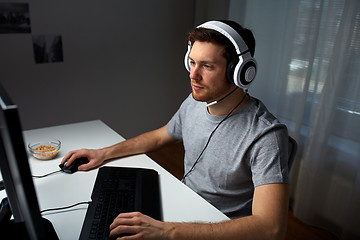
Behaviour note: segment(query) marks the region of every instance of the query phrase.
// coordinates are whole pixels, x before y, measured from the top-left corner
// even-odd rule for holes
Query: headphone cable
[[[192,172],[196,164],[199,162],[200,158],[203,154],[206,148],[207,148],[210,141],[213,135],[218,128],[224,121],[230,117],[230,116],[241,103],[245,100],[246,96],[249,96],[247,90],[240,102],[228,113],[224,119],[219,122],[219,123],[214,129],[211,133],[207,141],[205,146],[196,160],[188,172],[186,173],[181,181],[184,183],[186,183],[186,182],[185,178]]]

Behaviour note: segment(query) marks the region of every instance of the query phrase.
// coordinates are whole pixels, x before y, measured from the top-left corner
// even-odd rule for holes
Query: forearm
[[[253,215],[219,223],[208,224],[194,223],[169,223],[168,227],[168,239],[195,239],[199,240],[204,239],[227,239],[231,240],[240,239],[247,239],[251,240],[260,239],[284,239],[287,227],[288,207],[288,184],[269,184],[257,187],[256,186],[253,202]]]
[[[265,239],[270,240],[279,240],[284,238],[282,233],[275,229],[282,229],[286,232],[286,226],[281,226],[280,222],[275,221],[271,221],[260,216],[250,216],[227,221],[218,223],[192,223],[162,222],[151,218],[138,212],[131,213],[123,213],[118,216],[110,226],[110,237],[116,236],[123,233],[130,233],[134,234],[133,239],[181,240],[234,240],[238,239],[247,240],[261,240]]]
[[[138,136],[124,141],[111,146],[106,148],[100,149],[103,153],[105,159],[110,159],[122,157],[132,155],[143,153],[145,153],[147,150],[152,148],[153,141],[149,139],[146,135],[148,134],[146,133],[143,134]],[[149,146],[147,145],[152,144]],[[145,140],[148,139],[150,140]]]
[[[135,137],[106,148],[100,149],[103,155],[105,160],[122,157],[127,156],[144,153],[155,150],[174,140],[167,134],[166,130],[166,126],[161,128],[153,131],[147,132]]]
[[[251,240],[276,239],[278,240],[283,238],[286,228],[286,223],[281,225],[274,222],[267,222],[257,216],[249,216],[224,222],[207,224],[209,223],[169,223],[168,239],[185,240],[189,240],[193,239],[200,240],[216,240],[220,239],[225,240],[231,240],[242,239]]]
[[[224,240],[234,240],[239,239],[256,240],[260,239],[275,240],[279,240],[284,239],[286,231],[288,202],[288,186],[285,184],[270,184],[256,187],[255,192],[255,196],[253,202],[253,215],[218,223],[187,223],[165,222],[159,221],[138,212],[126,213],[120,213],[110,226],[110,236],[116,236],[122,233],[131,233],[135,234],[132,239],[193,240]]]

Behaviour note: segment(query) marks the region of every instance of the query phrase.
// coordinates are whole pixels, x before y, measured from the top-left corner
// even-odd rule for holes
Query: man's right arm
[[[62,163],[64,163],[68,158],[68,164],[70,164],[76,159],[80,157],[87,157],[90,163],[79,166],[79,170],[87,170],[98,167],[105,161],[108,160],[132,155],[146,153],[150,151],[156,150],[164,146],[169,143],[177,141],[176,139],[170,136],[167,132],[166,125],[158,129],[148,132],[142,134],[133,138],[127,140],[111,146],[100,149],[83,149],[71,151],[63,158]]]
[[[169,143],[176,141],[175,139],[170,136],[167,132],[166,125],[158,129],[148,132],[142,134],[138,136],[112,146],[105,148],[101,149],[104,153],[105,160],[110,159],[117,158],[132,155],[146,153],[150,151],[156,150]]]

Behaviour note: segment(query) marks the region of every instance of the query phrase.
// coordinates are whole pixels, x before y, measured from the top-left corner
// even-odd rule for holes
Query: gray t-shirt
[[[213,116],[208,113],[206,103],[194,100],[190,94],[166,126],[170,136],[183,141],[185,152],[184,164],[186,177],[184,183],[225,214],[231,218],[252,215],[252,202],[254,187],[266,184],[277,183],[288,183],[288,169],[287,165],[288,155],[288,135],[286,126],[280,123],[266,108],[260,100],[251,97],[244,106],[224,121],[214,133],[207,147],[199,160],[195,165],[192,171],[188,173],[204,148],[211,133],[225,116]]]

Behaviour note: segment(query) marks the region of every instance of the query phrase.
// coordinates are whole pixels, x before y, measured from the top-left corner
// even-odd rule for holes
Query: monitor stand
[[[4,223],[0,226],[1,232],[1,236],[8,236],[10,240],[11,239],[30,239],[30,236],[29,236],[26,228],[24,222],[15,223],[12,219],[8,223]],[[48,219],[42,218],[41,217],[42,227],[43,227],[46,238],[46,240],[57,240],[59,239],[54,229],[52,224]]]

